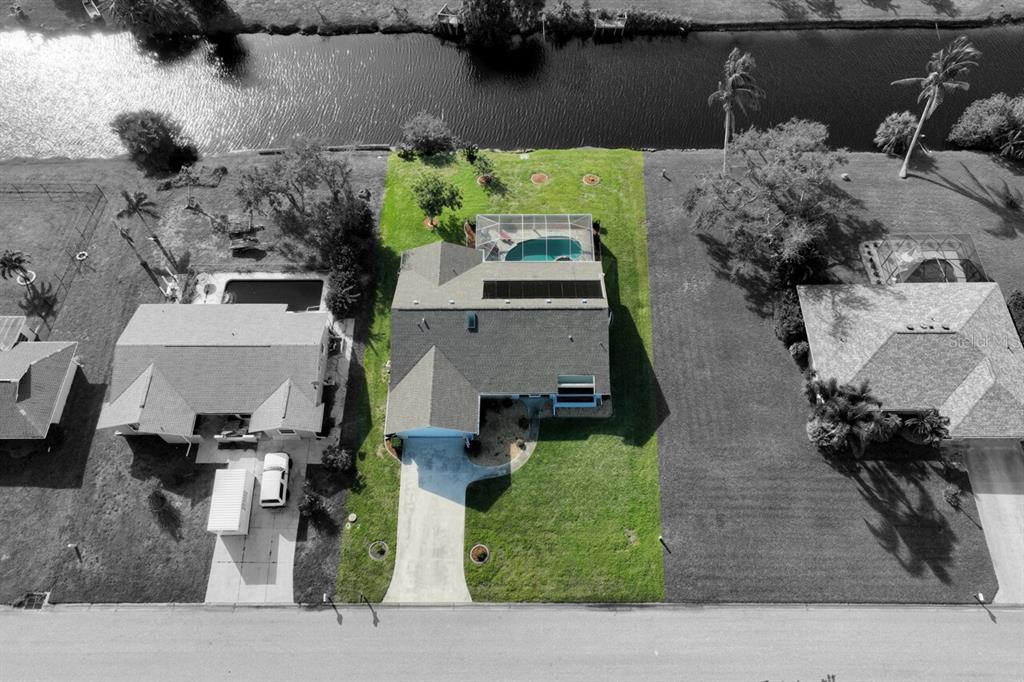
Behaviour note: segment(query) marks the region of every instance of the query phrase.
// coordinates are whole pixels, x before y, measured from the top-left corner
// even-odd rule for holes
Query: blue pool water
[[[509,261],[549,261],[564,257],[576,260],[581,256],[583,251],[582,246],[577,240],[567,237],[549,237],[526,240],[515,245],[506,254],[504,260]]]

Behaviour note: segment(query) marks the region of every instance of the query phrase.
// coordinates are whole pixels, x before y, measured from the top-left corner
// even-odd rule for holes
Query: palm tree
[[[30,285],[35,278],[35,273],[27,269],[27,266],[31,261],[28,255],[21,251],[5,249],[0,256],[0,278],[6,280],[12,277],[16,278],[18,282],[24,286]]]
[[[148,199],[146,194],[142,192],[129,192],[123,189],[121,193],[126,205],[116,214],[118,219],[136,216],[151,235],[150,238],[163,254],[169,266],[171,273],[177,275],[175,261],[165,248],[145,218],[159,218],[156,208],[156,204]]]
[[[944,48],[933,54],[926,67],[928,74],[925,78],[908,78],[892,81],[891,85],[917,85],[922,88],[917,101],[926,103],[899,173],[900,179],[906,179],[909,161],[918,140],[924,123],[934,112],[943,101],[947,92],[969,89],[969,83],[959,79],[967,74],[971,66],[976,67],[981,54],[965,36],[961,36]]]
[[[752,56],[749,52],[741,54],[738,48],[733,48],[724,64],[724,81],[719,81],[717,90],[708,97],[709,106],[719,101],[725,114],[724,127],[723,160],[722,173],[727,172],[727,155],[730,136],[735,134],[735,119],[734,106],[738,106],[743,113],[747,115],[747,108],[757,110],[765,95],[764,90],[758,86],[751,73],[756,65]]]

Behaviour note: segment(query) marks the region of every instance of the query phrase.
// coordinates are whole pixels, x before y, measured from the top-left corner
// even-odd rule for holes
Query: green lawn
[[[541,442],[529,463],[512,477],[471,486],[468,496],[466,543],[485,542],[492,550],[492,560],[482,568],[467,562],[467,581],[475,601],[657,601],[663,599],[657,456],[650,359],[651,343],[642,154],[624,150],[538,150],[525,159],[516,154],[490,153],[502,188],[490,194],[476,185],[474,169],[460,160],[447,166],[391,158],[381,219],[383,240],[378,293],[365,360],[368,389],[366,437],[359,456],[366,487],[350,496],[348,507],[360,520],[344,537],[338,583],[339,599],[350,599],[360,590],[371,600],[384,596],[394,561],[372,562],[365,553],[369,541],[382,538],[394,548],[398,491],[398,465],[379,453],[387,387],[383,366],[388,356],[390,303],[396,280],[399,253],[440,238],[461,242],[463,219],[484,212],[590,212],[602,225],[608,291],[614,314],[612,333],[612,384],[616,415],[613,419],[548,421],[541,428]],[[417,178],[427,172],[439,172],[463,189],[463,209],[443,215],[437,233],[425,229],[410,189]],[[603,179],[595,188],[582,185],[581,176],[594,172]],[[547,186],[532,185],[529,177],[539,171],[551,177]]]

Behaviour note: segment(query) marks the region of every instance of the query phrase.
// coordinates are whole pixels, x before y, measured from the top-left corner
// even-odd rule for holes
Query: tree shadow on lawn
[[[877,460],[862,463],[858,471],[847,474],[855,482],[862,498],[880,517],[876,524],[864,518],[864,523],[881,547],[891,554],[905,571],[915,577],[922,577],[927,569],[945,584],[952,582],[947,568],[952,564],[952,554],[958,539],[949,522],[937,508],[925,484],[933,472],[923,461],[889,461]]]
[[[9,459],[5,457],[0,470],[0,487],[81,488],[101,405],[106,391],[106,384],[88,384],[81,368],[77,368],[59,425],[52,426],[48,438],[35,441],[16,441],[32,454],[20,459]],[[52,446],[49,452],[45,451],[48,446]]]
[[[467,487],[465,500],[467,507],[480,512],[488,512],[496,502],[512,485],[512,477],[509,473],[504,475],[474,482]]]
[[[1004,180],[1000,188],[989,187],[976,177],[965,164],[961,162],[961,167],[965,175],[970,179],[970,183],[953,180],[935,172],[927,176],[917,176],[925,181],[956,193],[979,204],[997,216],[1001,221],[999,227],[995,229],[984,228],[986,232],[996,237],[1011,239],[1024,235],[1024,212],[1019,208],[1009,208],[1006,203],[1006,196],[1020,200],[1020,190],[1011,189]]]
[[[121,436],[133,455],[129,471],[133,477],[140,480],[156,479],[163,490],[188,498],[193,505],[211,492],[193,484],[199,480],[201,472],[195,460],[195,449],[187,444],[167,443],[157,436]]]

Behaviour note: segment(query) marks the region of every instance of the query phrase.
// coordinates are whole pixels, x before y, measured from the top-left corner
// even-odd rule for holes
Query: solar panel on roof
[[[483,285],[483,299],[604,299],[600,280],[484,280]]]

